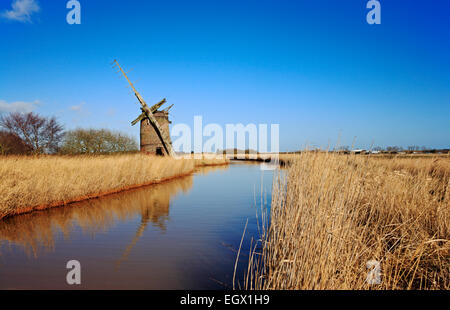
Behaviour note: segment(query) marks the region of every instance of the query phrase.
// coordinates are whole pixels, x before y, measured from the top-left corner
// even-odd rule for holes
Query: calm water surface
[[[260,165],[232,164],[228,167],[201,168],[195,175],[161,184],[55,209],[32,213],[0,221],[0,289],[71,289],[75,288],[66,284],[66,263],[70,260],[77,260],[81,263],[82,283],[78,288],[85,289],[222,289],[231,287],[235,260],[247,218],[248,226],[239,268],[241,275],[246,266],[251,237],[256,238],[258,234],[257,229],[256,213],[260,213],[261,205],[270,203],[273,172],[260,170]]]

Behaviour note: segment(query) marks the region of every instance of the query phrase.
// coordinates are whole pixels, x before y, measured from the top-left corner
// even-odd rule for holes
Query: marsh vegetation
[[[138,154],[84,156],[0,156],[0,218],[16,214],[63,205],[73,202],[106,195],[128,189],[160,182],[172,178],[192,173],[197,166],[227,164],[227,160],[218,158],[210,159],[179,159]]]
[[[252,251],[244,287],[254,289],[450,289],[450,161],[448,157],[432,158],[390,158],[322,153],[302,153],[292,160],[285,177],[276,178],[273,189],[271,209],[263,215],[261,242]],[[369,271],[367,263],[374,260],[380,263],[381,282],[375,286],[366,281]]]

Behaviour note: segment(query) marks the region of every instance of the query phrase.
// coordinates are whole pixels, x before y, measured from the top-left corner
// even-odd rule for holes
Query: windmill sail
[[[150,123],[154,129],[158,136],[167,154],[171,156],[175,156],[172,146],[170,142],[170,136],[168,136],[166,132],[162,129],[160,125],[156,119],[153,113],[167,101],[164,99],[160,102],[150,108],[148,106],[142,97],[139,93],[135,88],[133,84],[129,79],[127,75],[124,71],[119,64],[117,60],[114,60],[114,63],[119,69],[128,82],[134,93],[141,105],[142,114],[138,118],[132,122],[133,125],[140,121],[147,119]]]

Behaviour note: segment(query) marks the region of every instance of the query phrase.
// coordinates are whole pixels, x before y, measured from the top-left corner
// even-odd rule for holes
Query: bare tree
[[[25,144],[31,147],[33,153],[37,154],[50,153],[55,153],[58,149],[63,136],[63,126],[58,123],[55,117],[47,118],[31,112],[29,113],[11,113],[5,116],[0,117],[0,126],[9,132],[16,135],[25,142]]]
[[[379,146],[375,146],[377,147],[373,147],[373,151],[379,152],[383,151],[383,148]]]
[[[5,131],[0,131],[0,155],[23,154],[27,154],[31,152],[31,147],[26,144],[22,139],[13,133],[12,133]]]
[[[349,151],[350,149],[350,147],[348,146],[339,146],[337,149],[337,151]]]
[[[399,146],[389,146],[385,149],[389,152],[395,152],[393,153],[403,151],[403,148]]]
[[[408,150],[411,151],[419,151],[420,149],[420,147],[415,145],[411,145],[413,146],[408,146]]]

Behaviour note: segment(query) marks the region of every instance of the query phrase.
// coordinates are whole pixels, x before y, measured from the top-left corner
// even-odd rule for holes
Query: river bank
[[[192,174],[196,167],[214,165],[226,165],[228,160],[219,158],[187,159],[178,159],[138,154],[125,154],[123,155],[86,156],[8,156],[0,157],[0,219],[11,216],[65,205],[89,199],[96,198],[131,189],[167,181],[171,179]]]

